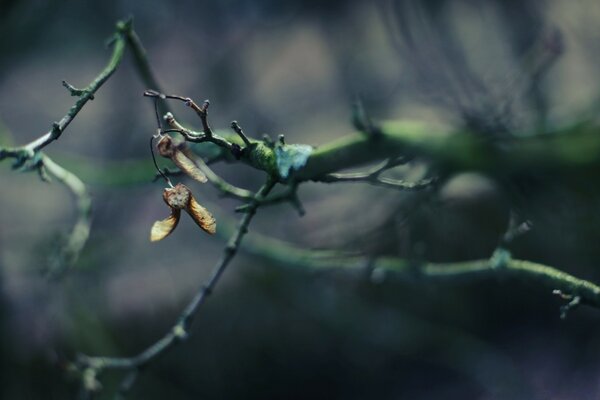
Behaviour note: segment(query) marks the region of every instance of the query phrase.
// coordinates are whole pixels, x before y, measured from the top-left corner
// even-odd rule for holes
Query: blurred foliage
[[[540,133],[575,122],[595,111],[599,9],[597,2],[525,1],[246,1],[33,1],[0,0],[0,112],[2,141],[19,144],[40,136],[74,101],[59,84],[63,78],[77,86],[95,75],[108,56],[103,44],[118,19],[131,13],[161,83],[169,92],[211,100],[211,122],[221,128],[235,118],[252,137],[285,133],[287,142],[319,145],[352,130],[350,104],[359,94],[372,118],[426,120],[469,129],[493,139],[527,132]],[[562,322],[558,318],[560,301],[542,289],[511,281],[460,283],[446,286],[385,280],[379,284],[339,274],[320,275],[291,270],[241,253],[226,275],[226,279],[199,315],[191,339],[145,370],[131,398],[224,398],[591,399],[600,397],[597,381],[600,343],[596,310],[579,309]],[[143,87],[127,61],[47,153],[90,183],[94,197],[94,222],[90,240],[75,269],[63,282],[47,282],[40,274],[56,236],[68,230],[73,218],[70,199],[60,186],[42,183],[33,175],[17,174],[0,165],[4,190],[0,202],[0,397],[10,399],[71,399],[77,392],[76,381],[68,381],[64,363],[77,352],[129,356],[161,336],[208,272],[223,246],[222,238],[203,238],[187,220],[174,236],[155,246],[147,242],[150,224],[163,214],[162,183],[153,184],[146,141],[154,131],[153,110],[141,97]],[[488,257],[506,228],[510,208],[515,206],[534,223],[534,229],[512,245],[515,256],[550,264],[598,283],[600,192],[593,172],[568,181],[559,175],[531,171],[503,183],[473,172],[452,176],[439,190],[423,193],[398,193],[368,186],[308,184],[299,192],[308,214],[300,220],[288,205],[261,211],[252,229],[310,248],[333,248],[376,256],[383,254],[448,261]],[[215,165],[218,174],[242,187],[255,188],[263,177],[241,165]],[[216,204],[215,214],[231,217],[236,203],[203,186],[200,201]],[[424,167],[417,163],[396,172],[405,177],[419,177]],[[106,398],[119,379],[111,374],[98,398]],[[183,106],[173,111],[192,126],[196,122]]]

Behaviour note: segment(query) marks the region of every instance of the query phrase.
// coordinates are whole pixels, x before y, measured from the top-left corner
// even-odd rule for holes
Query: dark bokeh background
[[[350,104],[359,94],[373,118],[422,120],[469,128],[483,135],[520,135],[540,133],[577,120],[592,108],[598,93],[600,4],[596,1],[294,1],[144,2],[122,1],[0,1],[0,141],[22,145],[46,131],[74,102],[59,82],[63,79],[82,87],[102,69],[110,52],[103,46],[118,19],[131,15],[164,90],[198,99],[210,98],[212,126],[225,127],[235,118],[251,136],[286,134],[287,141],[318,145],[352,131]],[[342,273],[320,275],[292,269],[240,253],[214,295],[198,315],[191,339],[146,369],[130,397],[138,399],[240,398],[525,399],[600,399],[598,311],[582,308],[559,320],[560,300],[538,286],[508,280],[449,284],[401,283],[391,279],[376,283]],[[13,172],[5,161],[0,169],[0,399],[61,399],[74,397],[78,383],[69,379],[62,365],[79,351],[94,355],[132,355],[155,340],[167,330],[219,256],[225,238],[204,236],[186,219],[172,236],[156,245],[148,242],[150,224],[167,214],[161,198],[162,184],[145,181],[124,183],[136,165],[149,159],[147,142],[155,127],[151,105],[141,95],[144,88],[127,55],[121,67],[47,153],[88,181],[94,196],[94,220],[90,240],[74,269],[61,281],[49,282],[41,274],[49,256],[74,219],[72,198],[59,183],[42,183],[35,174]],[[511,205],[534,222],[533,230],[513,244],[515,256],[549,264],[594,281],[600,281],[597,181],[564,180],[531,172],[507,185],[470,172],[452,176],[434,192],[406,194],[363,185],[305,184],[299,192],[308,214],[301,219],[287,204],[260,211],[251,229],[309,248],[349,249],[364,254],[421,255],[438,262],[489,257],[506,226]],[[193,189],[221,222],[233,218],[236,201],[220,199],[209,185]],[[261,183],[261,175],[241,165],[217,165],[216,170],[234,184],[253,189]],[[425,166],[417,162],[396,172],[410,179],[423,175]],[[105,389],[98,398],[109,398],[119,375],[104,374]],[[174,105],[178,118],[196,124],[185,107]]]

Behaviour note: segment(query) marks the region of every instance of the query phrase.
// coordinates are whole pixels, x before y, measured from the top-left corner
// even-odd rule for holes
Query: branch
[[[353,173],[333,173],[324,175],[324,176],[313,179],[318,182],[330,183],[341,182],[365,182],[377,186],[385,187],[393,189],[406,191],[415,190],[419,190],[427,188],[437,181],[436,177],[427,178],[414,182],[410,182],[402,180],[381,177],[382,173],[398,165],[405,163],[404,158],[396,159],[391,158],[369,171]]]
[[[117,31],[113,45],[113,53],[107,65],[101,72],[88,86],[83,89],[77,89],[65,82],[63,84],[69,90],[71,94],[79,97],[75,103],[69,110],[66,115],[61,118],[59,122],[53,123],[52,127],[47,133],[27,144],[17,148],[7,149],[0,149],[0,160],[9,157],[26,160],[32,158],[34,154],[59,138],[71,122],[88,101],[93,99],[94,95],[115,71],[123,57],[125,46],[125,36],[131,29],[131,21],[119,22],[117,25]]]
[[[211,276],[201,287],[182,312],[173,327],[161,338],[137,355],[130,357],[92,357],[81,354],[75,364],[81,373],[84,390],[90,392],[100,389],[97,379],[98,374],[107,369],[124,369],[129,371],[120,385],[119,395],[124,397],[133,385],[141,368],[171,348],[177,343],[187,338],[194,318],[198,310],[215,288],[227,267],[236,254],[244,236],[248,232],[248,227],[260,205],[260,201],[270,192],[276,182],[270,178],[255,195],[257,200],[252,200],[250,208],[240,221],[237,229],[228,241],[221,258],[214,267]]]
[[[126,32],[126,39],[128,47],[132,53],[136,69],[142,81],[146,87],[149,87],[161,93],[161,86],[154,74],[148,60],[147,53],[137,33],[132,28]],[[159,109],[162,115],[171,111],[167,102],[161,100],[159,103]]]
[[[208,135],[204,132],[200,133],[184,128],[174,117],[172,113],[166,113],[164,118],[171,128],[163,131],[162,133],[178,133],[182,135],[186,141],[194,143],[200,143],[211,142],[235,155],[235,146],[239,147],[225,138],[215,134],[208,127],[210,134]],[[165,97],[167,98],[173,98],[172,97]]]
[[[444,170],[474,170],[495,175],[530,171],[533,167],[537,170],[569,172],[574,173],[589,172],[591,168],[600,169],[600,137],[598,128],[592,120],[576,124],[549,134],[518,137],[510,137],[501,142],[495,142],[469,131],[447,131],[430,127],[423,123],[407,121],[393,121],[380,124],[381,136],[375,141],[362,134],[350,135],[319,147],[310,156],[304,168],[298,171],[295,178],[301,180],[311,180],[339,170],[389,157],[407,154],[428,159]]]
[[[491,258],[470,261],[446,263],[419,262],[393,257],[382,257],[375,259],[371,257],[347,256],[329,251],[319,251],[302,249],[285,242],[254,233],[245,243],[244,250],[252,254],[263,257],[281,265],[316,271],[346,271],[365,275],[367,271],[372,279],[379,280],[386,276],[406,281],[447,282],[508,277],[527,281],[544,286],[563,295],[566,300],[578,299],[567,310],[580,302],[600,309],[600,286],[589,281],[578,278],[553,267],[525,260],[513,259],[508,251],[501,249],[497,250]],[[563,307],[561,314],[565,312]]]
[[[259,199],[255,198],[254,200],[260,202],[258,203],[262,206],[277,204],[284,202],[289,202],[296,210],[301,217],[305,214],[305,210],[302,204],[299,199],[297,194],[299,186],[299,182],[294,182],[289,185],[285,190],[280,193],[269,196],[263,199]],[[244,204],[236,208],[236,212],[247,212],[249,208],[249,204]]]
[[[74,174],[62,167],[44,154],[42,155],[40,168],[44,167],[54,176],[69,189],[76,198],[77,206],[77,220],[70,233],[66,242],[61,248],[56,258],[51,261],[47,271],[48,276],[56,277],[62,274],[64,270],[76,262],[89,237],[91,222],[91,198],[84,183]]]

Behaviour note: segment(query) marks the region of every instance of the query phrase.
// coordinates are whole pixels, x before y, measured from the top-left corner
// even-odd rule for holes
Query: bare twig
[[[78,258],[89,237],[91,222],[91,198],[84,183],[74,174],[62,167],[45,154],[42,154],[40,169],[43,166],[55,177],[69,189],[75,197],[77,204],[77,220],[71,231],[65,244],[61,247],[58,255],[55,259],[51,260],[47,273],[50,276],[55,277],[61,275],[65,269],[74,264]]]
[[[154,89],[157,93],[161,93],[161,86],[154,74],[148,60],[147,53],[137,33],[132,29],[131,29],[125,33],[128,47],[132,53],[136,69],[142,80],[146,86]],[[162,97],[158,103],[158,105],[161,115],[171,111],[168,104]]]
[[[515,239],[521,236],[530,231],[532,226],[532,222],[528,220],[523,221],[517,213],[513,210],[510,215],[509,224],[508,228],[501,239],[501,246],[505,247],[512,243]]]
[[[54,176],[72,192],[77,202],[77,220],[66,240],[65,244],[61,246],[56,256],[50,260],[47,271],[47,275],[55,277],[61,274],[77,260],[89,236],[91,220],[91,199],[83,182],[73,173],[59,165],[41,151],[45,147],[59,138],[79,112],[89,101],[94,99],[94,95],[116,70],[123,57],[125,46],[125,37],[132,32],[132,22],[129,20],[124,22],[117,22],[117,31],[114,37],[112,55],[107,65],[85,88],[79,89],[65,81],[62,82],[63,86],[74,96],[78,97],[75,103],[63,117],[58,122],[54,122],[50,131],[29,143],[19,147],[9,148],[0,148],[0,161],[5,158],[15,158],[14,168],[24,168],[28,170],[37,170],[43,180],[48,180],[47,172]]]
[[[429,187],[438,180],[436,177],[426,178],[418,181],[412,182],[384,177],[380,175],[387,170],[407,162],[405,158],[400,157],[386,160],[383,163],[369,171],[353,173],[332,173],[319,177],[314,178],[313,180],[319,182],[331,183],[344,182],[364,182],[373,185],[385,187],[403,191],[418,190],[424,189]]]
[[[187,338],[193,319],[201,305],[205,302],[216,286],[227,267],[237,252],[244,235],[248,232],[248,227],[260,205],[260,201],[270,192],[276,182],[270,177],[267,182],[256,194],[256,200],[251,200],[251,206],[247,213],[241,219],[238,227],[227,243],[222,256],[213,269],[211,276],[200,288],[182,312],[173,327],[162,337],[152,345],[133,357],[92,357],[80,354],[76,363],[82,373],[83,378],[86,373],[96,378],[100,372],[109,369],[124,369],[130,371],[125,377],[120,387],[119,394],[123,397],[133,384],[141,367],[147,364],[171,348],[177,343]]]
[[[215,173],[201,158],[196,155],[184,144],[180,145],[181,149],[186,156],[195,163],[195,164],[206,176],[209,182],[219,190],[226,196],[236,198],[247,201],[248,200],[254,199],[254,194],[247,190],[235,186],[229,183]],[[180,133],[186,138],[193,134],[181,125],[174,117],[171,113],[167,113],[164,118],[174,131]],[[215,144],[215,140],[219,140],[218,136],[214,134],[207,139]],[[172,130],[166,130],[162,133],[167,133]],[[229,149],[233,149],[233,143]],[[221,142],[217,142],[218,146]]]
[[[298,190],[299,184],[298,182],[292,182],[286,189],[280,193],[269,196],[261,200],[255,198],[255,201],[259,201],[260,205],[263,206],[277,204],[284,202],[289,202],[297,211],[300,216],[302,216],[305,214],[305,210],[302,204],[299,199],[297,194]],[[236,208],[236,212],[247,212],[250,206],[249,204],[244,204]]]
[[[237,121],[236,122],[235,120],[231,122],[231,127],[240,137],[246,146],[250,146],[251,144],[250,140],[248,138],[244,133],[242,129],[239,125]]]
[[[459,262],[442,263],[422,262],[416,263],[412,260],[390,257],[382,257],[375,259],[369,256],[348,256],[330,251],[306,250],[277,239],[255,233],[245,241],[243,249],[250,253],[273,261],[282,266],[296,267],[309,271],[340,271],[357,272],[362,276],[367,265],[373,276],[380,278],[384,276],[402,280],[432,282],[452,282],[476,279],[491,279],[495,277],[509,277],[528,281],[553,289],[553,293],[570,302],[568,308],[562,308],[561,312],[568,311],[579,304],[585,304],[600,309],[600,286],[590,281],[578,278],[556,268],[530,261],[513,259],[506,250],[501,258],[495,252],[493,258]]]
[[[212,136],[213,132],[208,122],[208,109],[210,104],[209,100],[204,100],[201,106],[199,106],[190,98],[177,95],[168,95],[164,94],[166,99],[172,99],[182,101],[189,107],[193,109],[197,114],[200,117],[203,128],[203,133],[208,137]]]
[[[570,311],[578,307],[582,302],[582,298],[580,295],[576,295],[565,293],[559,289],[555,289],[552,293],[558,296],[562,299],[568,301],[567,303],[560,307],[560,318],[564,320],[567,316]]]
[[[79,97],[75,103],[69,110],[66,115],[57,122],[53,123],[52,128],[45,134],[29,143],[18,148],[0,150],[0,160],[7,157],[20,158],[18,157],[32,158],[35,153],[45,147],[53,141],[58,139],[71,122],[88,101],[93,99],[94,95],[115,71],[122,60],[125,47],[125,35],[132,29],[131,25],[131,21],[117,23],[117,31],[114,42],[112,55],[107,65],[102,71],[88,86],[83,89],[77,89],[65,82],[63,84],[69,90],[71,94]]]
[[[169,133],[173,132],[181,134],[187,142],[198,143],[210,142],[233,153],[234,151],[234,144],[228,140],[218,135],[211,131],[210,135],[206,135],[206,132],[200,133],[184,128],[180,123],[176,121],[174,117],[171,113],[167,113],[164,117],[167,122],[172,129],[163,130],[163,133]]]

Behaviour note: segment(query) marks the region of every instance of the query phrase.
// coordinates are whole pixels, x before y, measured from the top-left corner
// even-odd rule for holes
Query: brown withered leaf
[[[191,192],[185,185],[180,183],[171,188],[166,188],[163,192],[163,199],[171,210],[171,215],[165,219],[154,223],[152,228],[150,237],[151,241],[158,241],[163,239],[171,233],[175,228],[179,221],[181,210],[184,209],[192,218],[200,228],[210,234],[216,233],[216,222],[214,218],[208,211],[196,201]]]
[[[158,221],[154,223],[151,229],[150,240],[153,242],[162,240],[172,232],[178,224],[181,213],[179,209],[172,209],[170,216],[165,219]]]
[[[173,140],[170,136],[166,135],[158,142],[157,146],[159,153],[162,157],[170,158],[175,165],[182,171],[193,179],[202,183],[207,182],[207,177],[189,157],[178,146],[174,144]]]

